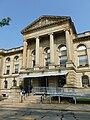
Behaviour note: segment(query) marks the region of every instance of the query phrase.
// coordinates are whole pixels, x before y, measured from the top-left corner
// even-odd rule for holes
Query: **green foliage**
[[[5,18],[4,17],[0,23],[0,27],[2,27],[6,25],[9,25],[9,23],[11,20],[11,18],[9,17]]]
[[[0,96],[0,101],[4,100],[5,99]]]
[[[78,98],[75,100],[79,101],[88,102],[89,101],[90,103],[90,98]]]

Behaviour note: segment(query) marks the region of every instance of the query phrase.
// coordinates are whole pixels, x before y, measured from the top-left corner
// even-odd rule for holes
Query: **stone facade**
[[[53,88],[61,87],[88,88],[89,90],[90,84],[90,36],[90,32],[80,33],[82,34],[77,34],[73,23],[70,17],[66,16],[65,17],[59,16],[42,16],[36,20],[20,32],[23,34],[24,38],[24,45],[23,47],[15,48],[8,50],[0,50],[0,88],[1,94],[5,93],[10,92],[10,88],[18,86],[22,83],[23,87],[29,91],[31,86],[34,88],[37,87],[55,87]]]

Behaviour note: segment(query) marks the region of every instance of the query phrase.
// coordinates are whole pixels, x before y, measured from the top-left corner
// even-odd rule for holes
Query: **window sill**
[[[85,65],[81,65],[76,68],[78,68],[89,67],[89,65],[87,64]]]
[[[15,73],[11,73],[14,74],[18,74],[20,72],[13,72]]]
[[[4,75],[11,75],[8,73],[4,73]]]

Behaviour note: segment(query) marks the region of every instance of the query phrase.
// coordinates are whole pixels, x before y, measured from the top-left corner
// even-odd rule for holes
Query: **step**
[[[31,96],[33,95],[26,97],[24,101],[24,103],[40,103],[41,100],[41,96]]]

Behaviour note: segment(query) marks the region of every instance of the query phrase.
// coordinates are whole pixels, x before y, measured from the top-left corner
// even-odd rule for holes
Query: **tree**
[[[6,25],[9,25],[9,23],[11,20],[11,18],[9,17],[5,18],[4,17],[0,23],[0,27],[2,27]]]

